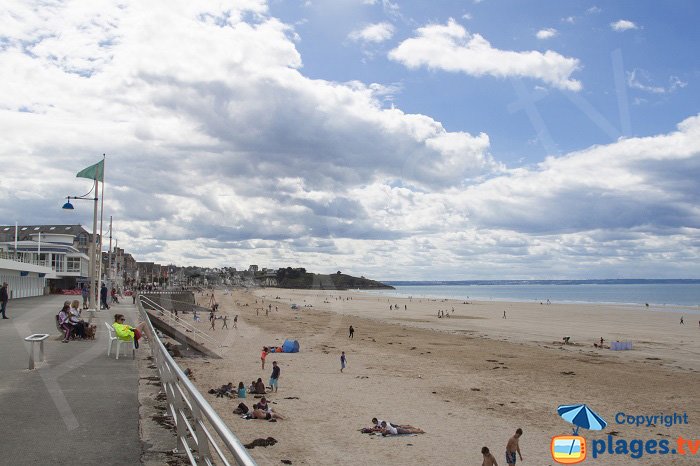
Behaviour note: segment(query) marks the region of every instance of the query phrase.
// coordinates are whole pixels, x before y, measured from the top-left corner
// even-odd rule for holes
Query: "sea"
[[[700,280],[516,280],[492,280],[419,282],[411,281],[384,281],[383,283],[394,286],[395,290],[374,290],[366,292],[384,296],[438,298],[485,301],[549,302],[558,303],[588,303],[663,306],[697,306],[700,310]]]

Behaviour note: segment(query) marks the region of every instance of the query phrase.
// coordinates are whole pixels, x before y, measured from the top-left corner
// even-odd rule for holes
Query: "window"
[[[63,272],[64,270],[64,261],[65,255],[59,254],[52,254],[51,265],[53,269],[57,272]]]
[[[81,233],[78,238],[78,240],[79,246],[84,247],[87,245],[87,235],[83,233]]]
[[[67,264],[66,271],[69,272],[80,272],[81,260],[79,257],[68,257],[67,260]]]

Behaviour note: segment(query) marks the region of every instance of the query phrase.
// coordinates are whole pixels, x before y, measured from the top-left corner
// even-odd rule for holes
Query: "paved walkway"
[[[138,367],[131,355],[115,360],[113,355],[107,358],[107,330],[103,322],[111,323],[115,312],[125,314],[129,323],[135,323],[137,315],[136,308],[129,297],[128,304],[113,305],[111,311],[100,311],[93,321],[97,326],[97,337],[95,341],[73,341],[64,345],[55,326],[55,317],[65,300],[73,296],[50,296],[13,300],[9,301],[7,314],[10,320],[0,320],[0,450],[3,464],[22,465],[51,464],[139,465],[142,449],[139,434]],[[39,351],[36,347],[36,370],[28,371],[29,345],[22,340],[33,333],[47,333],[51,336],[44,342],[46,362],[39,362]]]

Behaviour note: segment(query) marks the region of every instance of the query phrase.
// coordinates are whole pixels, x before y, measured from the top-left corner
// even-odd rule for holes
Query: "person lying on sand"
[[[382,435],[386,436],[388,435],[411,434],[421,434],[425,432],[420,429],[409,425],[394,426],[389,423],[389,425],[386,421],[382,421],[381,425],[382,427]]]
[[[261,409],[254,409],[252,413],[252,419],[263,419],[267,420],[276,419],[284,420],[285,417],[276,412],[272,408],[266,411]]]

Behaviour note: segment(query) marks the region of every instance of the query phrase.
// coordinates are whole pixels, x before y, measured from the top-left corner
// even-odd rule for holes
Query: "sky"
[[[92,204],[76,200],[74,212],[60,209],[66,197],[87,193],[91,182],[74,174],[106,156],[104,216],[114,218],[113,237],[140,261],[235,268],[300,266],[319,273],[342,272],[380,280],[700,278],[700,30],[700,3],[693,0],[653,1],[394,0],[80,1],[5,1],[0,6],[0,224],[82,224],[91,230]]]

